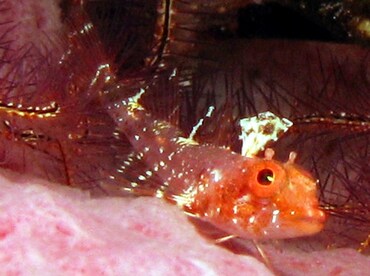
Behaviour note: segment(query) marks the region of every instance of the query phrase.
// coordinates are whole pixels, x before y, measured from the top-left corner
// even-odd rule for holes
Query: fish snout
[[[314,208],[306,210],[305,215],[300,218],[295,222],[297,230],[301,232],[302,236],[311,235],[315,234],[319,232],[324,228],[325,222],[327,217],[324,211],[317,208]]]
[[[326,214],[323,210],[316,208],[311,208],[306,210],[306,215],[304,219],[310,221],[315,221],[320,223],[324,223],[326,220]]]

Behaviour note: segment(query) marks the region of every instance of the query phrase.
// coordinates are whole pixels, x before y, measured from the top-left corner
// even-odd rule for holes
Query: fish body
[[[165,121],[154,119],[138,102],[140,93],[134,97],[112,104],[108,106],[109,113],[116,122],[118,129],[125,134],[138,154],[138,158],[142,159],[149,169],[143,174],[138,177],[141,183],[133,182],[129,190],[136,194],[143,193],[150,186],[153,195],[167,200],[179,206],[187,213],[208,222],[232,235],[250,239],[272,239],[290,238],[315,234],[323,228],[325,216],[318,203],[316,181],[312,176],[294,163],[295,154],[291,154],[286,164],[273,160],[273,151],[269,149],[265,151],[266,158],[248,157],[235,153],[229,149],[208,144],[200,144],[193,139],[185,138],[178,128]],[[144,180],[149,180],[154,173],[162,181],[157,185],[147,185]]]

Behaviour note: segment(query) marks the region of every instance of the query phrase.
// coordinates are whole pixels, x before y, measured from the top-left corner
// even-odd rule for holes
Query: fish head
[[[256,239],[277,239],[292,238],[312,235],[319,232],[323,229],[326,218],[324,211],[320,209],[318,197],[317,180],[308,172],[293,162],[295,157],[291,157],[285,164],[274,160],[257,158],[248,162],[246,173],[244,179],[245,183],[237,184],[246,187],[246,189],[241,189],[243,195],[234,202],[234,209],[235,213],[234,221],[240,222],[242,236],[244,228],[247,237],[251,236]]]

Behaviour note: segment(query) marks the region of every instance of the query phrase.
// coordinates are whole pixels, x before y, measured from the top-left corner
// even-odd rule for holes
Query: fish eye
[[[267,186],[273,183],[275,177],[274,176],[274,172],[270,169],[262,169],[262,170],[258,172],[257,176],[257,180],[259,184],[266,186]]]
[[[287,180],[287,176],[284,168],[282,164],[278,162],[270,160],[257,160],[253,165],[249,165],[246,177],[244,178],[250,190],[253,195],[259,198],[269,198],[274,196],[280,191],[281,187],[285,184]]]

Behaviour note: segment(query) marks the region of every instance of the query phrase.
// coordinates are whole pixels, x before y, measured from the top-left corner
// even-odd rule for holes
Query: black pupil
[[[273,171],[269,169],[263,169],[258,173],[257,180],[261,185],[269,185],[273,182],[274,176]]]

